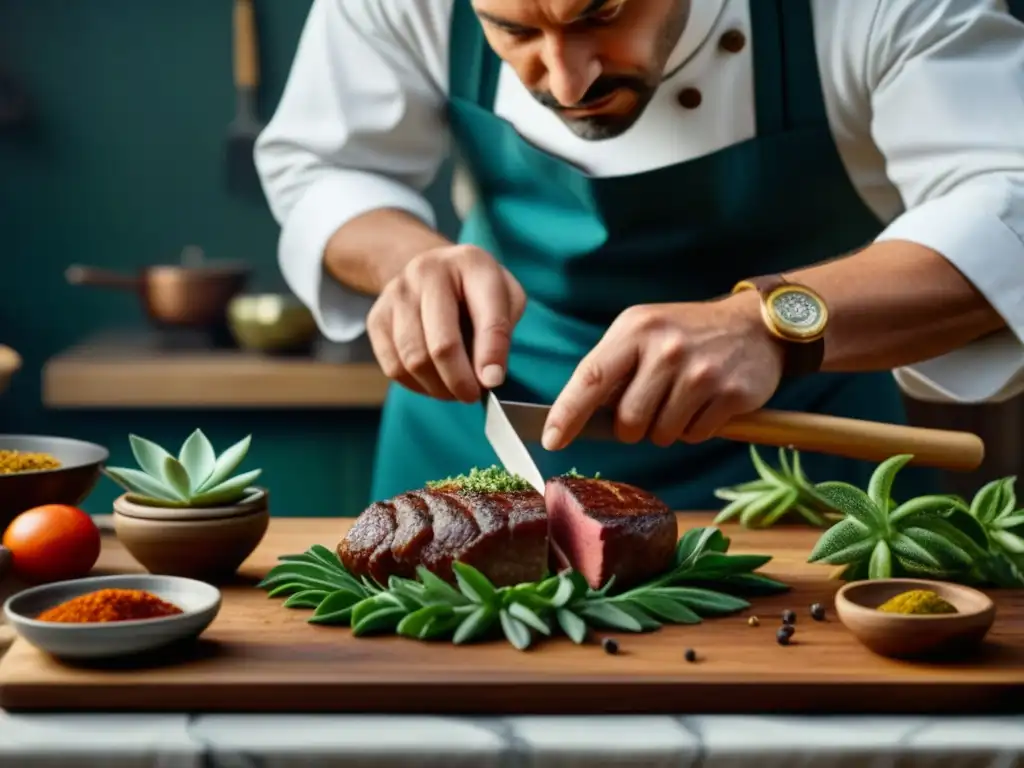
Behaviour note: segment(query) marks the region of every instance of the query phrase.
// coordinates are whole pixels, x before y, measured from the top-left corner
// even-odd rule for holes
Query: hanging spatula
[[[259,61],[254,7],[253,0],[235,0],[233,18],[234,79],[236,94],[236,114],[228,129],[227,146],[227,163],[228,187],[231,192],[242,195],[263,194],[253,157],[255,143],[264,126],[258,116]]]

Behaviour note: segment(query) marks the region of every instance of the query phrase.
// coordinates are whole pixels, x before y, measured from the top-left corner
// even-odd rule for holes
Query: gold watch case
[[[815,292],[804,286],[785,282],[767,292],[761,292],[761,313],[768,330],[778,338],[788,341],[800,343],[815,342],[824,336],[829,320],[828,308],[823,299]],[[748,289],[757,290],[757,286],[747,281],[743,281],[736,285],[734,292]]]

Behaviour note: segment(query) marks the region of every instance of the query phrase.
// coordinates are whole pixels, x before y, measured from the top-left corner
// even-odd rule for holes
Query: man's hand
[[[414,391],[440,399],[472,402],[479,399],[482,388],[495,388],[504,381],[512,331],[525,309],[525,294],[518,282],[492,256],[475,247],[459,245],[430,250],[412,259],[399,274],[387,283],[368,315],[367,330],[376,357],[385,375]],[[464,310],[473,326],[472,362],[463,337],[461,324]]]
[[[760,317],[759,299],[754,292],[742,292],[719,301],[635,306],[621,313],[594,349],[581,362],[553,406],[545,426],[543,446],[552,451],[568,446],[599,406],[608,405],[616,407],[616,436],[625,443],[635,443],[647,438],[663,448],[677,441],[696,442],[708,439],[732,417],[758,409],[768,401],[779,385],[783,363],[783,349],[766,330]]]

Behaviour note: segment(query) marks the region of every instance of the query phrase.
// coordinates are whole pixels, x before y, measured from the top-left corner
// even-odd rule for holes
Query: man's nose
[[[601,65],[591,44],[581,37],[551,35],[546,39],[544,57],[549,76],[549,89],[553,97],[564,107],[571,107],[579,103],[601,73]]]

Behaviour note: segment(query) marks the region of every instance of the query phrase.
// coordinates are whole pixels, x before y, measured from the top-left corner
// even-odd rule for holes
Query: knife
[[[913,454],[912,464],[964,471],[976,470],[985,457],[984,442],[974,433],[915,427],[819,414],[763,409],[730,419],[715,436],[727,440],[842,456],[849,458],[879,462],[900,454]],[[495,408],[507,425],[505,431],[514,435],[518,443],[540,441],[551,406],[499,400],[495,399]],[[604,441],[615,440],[614,411],[603,407],[596,411],[579,434],[579,438]]]
[[[489,390],[482,398],[485,411],[485,434],[491,446],[507,471],[523,478],[535,489],[543,495],[545,488],[545,481],[516,428],[504,409],[503,403]],[[541,415],[541,426],[546,415],[545,411]]]

